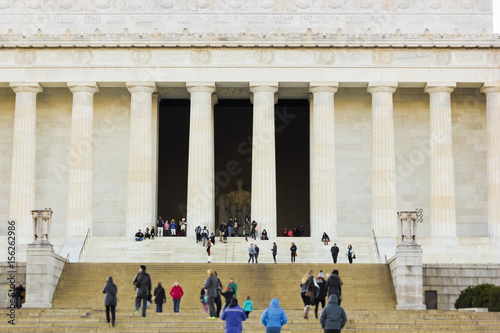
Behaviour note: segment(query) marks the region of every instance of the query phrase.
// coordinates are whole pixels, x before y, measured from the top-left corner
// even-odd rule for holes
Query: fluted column
[[[488,237],[500,237],[500,82],[488,82],[483,85],[481,91],[486,94],[487,102],[487,165],[488,197]]]
[[[194,228],[199,225],[200,227],[206,226],[210,232],[215,232],[215,208],[214,141],[213,112],[213,106],[217,101],[211,97],[215,90],[215,82],[188,82],[186,85],[188,90],[191,95],[188,169],[187,214],[187,223],[191,226],[187,231],[187,236],[194,236]]]
[[[430,96],[430,162],[431,166],[430,175],[430,217],[431,237],[439,238],[448,237],[456,237],[456,218],[455,203],[454,170],[452,135],[451,106],[451,92],[455,89],[456,83],[427,83],[425,90]]]
[[[127,82],[127,87],[131,94],[130,136],[129,147],[129,159],[127,203],[127,226],[126,233],[127,237],[131,237],[136,233],[139,228],[143,229],[154,224],[154,218],[152,209],[153,191],[153,147],[151,131],[152,125],[152,95],[156,88],[155,82]]]
[[[338,82],[318,83],[310,82],[310,90],[313,95],[313,100],[311,112],[310,153],[310,202],[311,216],[310,220],[311,226],[311,237],[320,238],[324,231],[331,237],[337,237],[337,212],[336,179],[335,140],[334,95],[338,88]]]
[[[266,229],[270,238],[276,237],[277,219],[276,186],[276,167],[274,105],[276,102],[275,95],[278,89],[278,83],[250,83],[250,90],[253,94],[253,126],[252,149],[252,175],[251,198],[251,219],[256,221],[259,225],[259,231]]]
[[[72,125],[69,167],[67,231],[67,237],[85,236],[88,229],[92,227],[93,191],[93,103],[94,95],[98,90],[96,82],[86,82],[84,83],[68,83],[68,87],[73,94]]]
[[[395,153],[394,148],[393,101],[393,94],[397,88],[397,82],[378,82],[376,83],[370,83],[368,87],[368,92],[372,94],[372,179],[371,196],[372,226],[377,237],[397,237],[396,194]]]
[[[32,239],[33,231],[31,211],[35,209],[35,181],[36,171],[35,164],[36,142],[36,95],[43,90],[38,83],[11,83],[10,86],[16,94],[12,160],[10,197],[9,206],[9,220],[16,220],[16,235],[23,241],[28,241]]]

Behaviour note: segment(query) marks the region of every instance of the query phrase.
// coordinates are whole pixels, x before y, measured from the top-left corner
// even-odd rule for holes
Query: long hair
[[[303,285],[306,281],[307,283],[308,278],[313,275],[313,271],[311,268],[304,276],[301,280],[301,282]]]
[[[213,269],[209,269],[207,272],[208,274],[214,276],[215,274]]]

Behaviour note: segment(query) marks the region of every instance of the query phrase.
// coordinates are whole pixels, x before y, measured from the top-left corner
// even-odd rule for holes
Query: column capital
[[[443,92],[451,93],[456,87],[456,82],[428,82],[425,87],[424,91],[430,94],[432,93]]]
[[[215,82],[186,82],[186,87],[189,93],[198,92],[214,93],[216,89],[215,84]]]
[[[498,81],[496,82],[484,82],[483,86],[481,88],[481,92],[486,94],[491,93],[500,93],[500,82]]]
[[[398,82],[387,82],[383,81],[381,82],[369,82],[367,89],[368,92],[373,94],[374,93],[381,92],[394,93],[398,87]]]
[[[309,85],[309,89],[311,93],[323,92],[327,92],[336,93],[338,89],[339,83],[337,82],[310,82]]]
[[[81,92],[95,93],[99,91],[99,88],[96,82],[67,82],[68,87],[72,93]]]
[[[130,82],[126,82],[126,86],[130,93],[139,92],[143,92],[152,93],[156,91],[156,83],[151,81],[128,81]]]
[[[212,93],[211,98],[212,107],[214,107],[215,104],[218,104],[218,97],[216,93]]]
[[[13,90],[16,93],[21,92],[25,92],[38,93],[43,91],[43,89],[39,83],[37,82],[13,82],[9,83],[9,85]]]
[[[267,92],[276,93],[278,90],[278,82],[250,82],[249,86],[250,90],[250,92],[254,93],[259,92]]]

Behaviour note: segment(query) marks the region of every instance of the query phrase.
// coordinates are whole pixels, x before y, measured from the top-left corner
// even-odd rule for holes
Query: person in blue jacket
[[[287,323],[287,317],[285,311],[279,307],[279,300],[275,298],[271,300],[270,305],[264,312],[261,317],[261,321],[266,328],[266,333],[281,333],[281,327]]]
[[[230,303],[229,307],[225,308],[221,316],[222,320],[226,321],[226,326],[225,333],[241,333],[243,329],[242,322],[246,320],[247,316],[243,309],[239,306],[237,298],[233,298]]]

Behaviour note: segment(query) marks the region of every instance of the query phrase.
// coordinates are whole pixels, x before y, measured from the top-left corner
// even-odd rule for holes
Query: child
[[[249,315],[253,310],[253,303],[250,299],[250,296],[247,296],[243,306],[243,309],[247,316],[248,319]]]
[[[232,292],[230,287],[227,287],[226,291],[225,292],[221,292],[221,294],[225,299],[225,303],[222,310],[224,311],[225,308],[229,306],[234,295],[234,292]]]
[[[203,288],[201,288],[200,297],[200,301],[202,302],[203,308],[204,313],[208,313],[208,298],[206,294],[205,296],[205,289]]]

